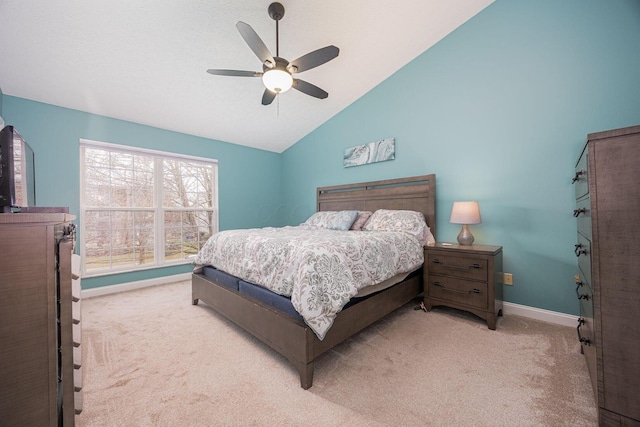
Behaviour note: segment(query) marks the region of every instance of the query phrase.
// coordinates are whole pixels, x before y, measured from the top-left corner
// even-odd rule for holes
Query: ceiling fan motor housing
[[[280,69],[286,71],[287,71],[287,66],[289,65],[289,61],[285,59],[280,57],[274,56],[273,59],[275,60],[275,64],[270,64],[268,60],[267,63],[263,64],[263,72],[274,69]]]

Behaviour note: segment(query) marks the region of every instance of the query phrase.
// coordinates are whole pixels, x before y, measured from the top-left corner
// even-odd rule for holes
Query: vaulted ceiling
[[[321,101],[295,90],[280,94],[270,106],[260,104],[264,87],[260,78],[213,76],[205,71],[210,68],[262,71],[261,63],[244,41],[235,26],[238,21],[249,23],[275,56],[275,22],[266,13],[271,0],[135,0],[85,1],[0,0],[0,87],[5,94],[189,134],[277,152],[282,152],[370,90],[490,4],[494,0],[348,0],[279,1],[285,6],[285,15],[279,24],[280,56],[292,60],[321,47],[333,44],[341,49],[337,59],[295,76],[327,90],[329,97]]]

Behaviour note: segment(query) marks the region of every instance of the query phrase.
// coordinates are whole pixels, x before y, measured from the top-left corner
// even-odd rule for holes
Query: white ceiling
[[[329,93],[328,99],[319,100],[294,90],[281,95],[269,107],[261,106],[263,87],[261,79],[217,76],[206,73],[209,68],[261,71],[261,64],[236,30],[236,21],[250,24],[275,56],[275,22],[266,13],[271,0],[101,0],[0,0],[0,87],[5,94],[184,133],[277,152],[282,152],[363,95],[494,1],[492,0],[280,0],[285,7],[285,16],[280,22],[280,55],[290,61],[311,51],[332,44],[340,48],[340,55],[330,62],[295,76],[321,87]]]

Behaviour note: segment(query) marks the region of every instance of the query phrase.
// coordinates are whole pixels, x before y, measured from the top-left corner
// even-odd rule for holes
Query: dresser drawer
[[[73,346],[73,360],[74,368],[80,368],[82,365],[82,347],[78,346],[78,347]]]
[[[586,322],[582,329],[588,331],[587,334],[593,341],[594,332],[593,323],[594,312],[593,307],[593,296],[590,292],[590,288],[585,285],[584,289],[580,289],[580,294],[584,296],[584,298],[580,299],[580,316],[586,320]]]
[[[446,275],[476,280],[487,281],[487,260],[482,258],[474,257],[457,256],[437,253],[431,253],[428,257],[428,268],[430,274],[435,274]]]
[[[79,324],[81,320],[81,300],[79,299],[77,300],[73,300],[72,303],[72,319],[74,324]]]
[[[82,367],[78,367],[80,368],[74,368],[73,375],[74,392],[75,391],[79,391],[83,389],[83,378]]]
[[[73,345],[78,348],[81,344],[82,340],[82,332],[81,325],[78,323],[73,323],[72,327],[73,337]]]
[[[487,284],[482,282],[478,282],[461,279],[445,276],[430,274],[426,292],[430,298],[442,299],[454,303],[462,304],[473,307],[484,309],[488,308]]]
[[[576,199],[580,198],[589,192],[588,179],[588,150],[585,149],[582,154],[576,166],[575,173],[574,177],[572,181],[574,185],[575,189],[575,195]]]
[[[576,296],[581,302],[582,300],[589,301],[593,301],[593,292],[590,284],[584,276],[581,273],[575,276],[576,292]]]
[[[578,232],[577,238],[578,236],[577,243],[574,248],[574,252],[578,259],[578,264],[581,275],[590,284],[592,283],[591,276],[591,244],[589,240]]]
[[[592,300],[588,302],[581,302],[580,306],[581,314],[584,310],[585,314],[591,313],[591,317],[581,316],[578,321],[578,336],[580,340],[581,349],[585,356],[587,366],[592,383],[593,391],[597,390],[597,362],[595,334],[593,319],[593,307]]]
[[[75,391],[74,394],[74,409],[75,414],[79,414],[82,412],[83,408],[83,390],[79,390],[81,391]]]
[[[576,208],[573,213],[577,220],[577,231],[588,238],[592,238],[592,227],[591,210],[590,197],[588,196],[576,202]]]

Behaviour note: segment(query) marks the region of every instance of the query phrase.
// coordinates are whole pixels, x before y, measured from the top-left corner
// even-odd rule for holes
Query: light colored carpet
[[[316,362],[314,384],[307,392],[300,387],[298,374],[288,361],[204,305],[192,306],[190,281],[87,299],[82,302],[84,392],[84,411],[75,418],[78,426],[309,426],[597,426],[597,414],[584,357],[580,354],[574,329],[514,316],[500,318],[496,332],[488,329],[484,321],[464,312],[440,307],[429,313],[414,310],[410,303],[328,352]]]

